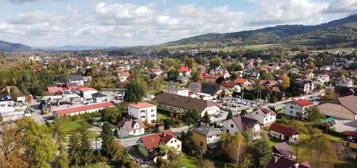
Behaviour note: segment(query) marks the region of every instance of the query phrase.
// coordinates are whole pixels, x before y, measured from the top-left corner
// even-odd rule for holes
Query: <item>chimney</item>
[[[299,163],[296,163],[294,166],[294,168],[299,168]]]

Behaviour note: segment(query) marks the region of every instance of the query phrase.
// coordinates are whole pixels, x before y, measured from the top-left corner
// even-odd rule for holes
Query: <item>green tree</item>
[[[124,97],[125,102],[140,102],[144,96],[145,95],[145,91],[144,90],[137,82],[133,81],[132,81],[128,83],[126,89],[127,87],[127,90]]]
[[[263,138],[260,139],[254,142],[251,146],[249,150],[251,155],[253,159],[252,163],[253,165],[253,167],[259,168],[263,168],[267,165],[271,158],[271,155],[272,151],[270,146],[269,145],[269,141],[268,137],[264,135]]]
[[[205,160],[207,159],[203,160],[202,160],[200,164],[200,167],[203,168],[215,168],[215,166],[213,162],[209,160]]]
[[[175,68],[171,68],[167,73],[167,79],[170,81],[176,81],[178,79],[179,75],[179,73],[177,69]]]
[[[87,166],[87,165],[92,163],[94,159],[94,153],[93,155],[91,136],[90,132],[88,129],[88,124],[84,122],[81,125],[81,127],[74,131],[70,139],[69,145],[70,149],[69,150],[69,154],[70,162],[72,166]]]
[[[314,123],[319,123],[322,118],[323,120],[324,116],[316,106],[314,107],[309,111],[309,116],[308,114],[309,121],[316,122]]]
[[[50,162],[55,159],[55,153],[57,148],[55,143],[53,143],[53,137],[50,129],[45,125],[39,125],[33,120],[29,118],[24,118],[16,122],[22,132],[23,136],[22,138],[22,142],[24,145],[23,151],[25,155],[25,159],[30,166],[31,167],[51,168]]]
[[[69,143],[69,155],[70,165],[75,166],[79,166],[81,163],[81,155],[80,150],[81,146],[80,139],[80,135],[78,131],[74,131],[76,132],[73,132],[70,138]]]
[[[189,111],[183,114],[182,119],[185,123],[187,125],[197,125],[195,126],[199,125],[199,121],[201,117],[199,113],[195,110],[189,110]]]
[[[336,95],[334,89],[327,89],[324,97],[322,97],[326,100],[332,100],[336,98]]]
[[[57,149],[59,153],[57,157],[56,158],[54,167],[57,168],[68,168],[69,166],[69,162],[68,153],[66,147],[66,139],[67,133],[64,128],[64,124],[66,124],[66,120],[63,118],[56,118],[53,125],[52,130],[54,137],[56,143],[58,147]]]
[[[113,147],[114,143],[113,145],[114,138],[113,133],[111,129],[111,125],[109,123],[105,123],[102,128],[102,147],[101,151],[102,155],[108,157],[110,159],[112,159],[114,156],[116,152],[114,146]]]
[[[242,162],[244,159],[244,154],[247,150],[247,144],[245,138],[242,134],[237,134],[233,136],[226,135],[222,135],[223,147],[222,149],[223,151],[227,156],[227,157],[238,165],[238,163]]]
[[[200,71],[197,70],[193,72],[192,75],[192,81],[195,82],[199,82],[200,80]]]
[[[209,65],[210,69],[215,69],[219,67],[220,65],[221,67],[222,61],[220,58],[216,57],[217,58],[214,58],[209,61]]]

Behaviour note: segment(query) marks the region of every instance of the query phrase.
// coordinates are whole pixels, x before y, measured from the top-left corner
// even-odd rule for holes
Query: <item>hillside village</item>
[[[284,168],[312,168],[334,165],[341,167],[345,165],[356,165],[357,115],[356,71],[357,53],[331,52],[322,52],[318,54],[302,51],[298,54],[267,59],[256,55],[231,56],[223,57],[218,55],[209,57],[196,56],[172,57],[143,57],[131,56],[121,57],[109,56],[103,53],[91,56],[61,56],[50,58],[39,55],[30,56],[18,69],[0,69],[1,79],[0,113],[3,131],[10,125],[17,125],[21,123],[30,123],[52,127],[62,125],[64,132],[61,136],[68,137],[62,144],[69,147],[68,156],[72,165],[83,166],[80,156],[79,161],[71,160],[75,152],[73,135],[84,136],[81,132],[92,136],[88,137],[90,155],[110,158],[109,160],[92,158],[91,163],[104,163],[113,159],[128,167],[233,167],[246,164],[247,167]],[[121,151],[118,157],[109,151],[115,148]],[[266,50],[265,57],[273,51]]]

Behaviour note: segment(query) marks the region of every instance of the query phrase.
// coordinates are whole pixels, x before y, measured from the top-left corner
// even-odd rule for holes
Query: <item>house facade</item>
[[[243,132],[250,134],[253,138],[254,139],[259,138],[259,133],[261,132],[261,128],[260,125],[257,120],[255,120],[250,118],[239,116],[235,116],[231,118],[233,119],[229,119],[223,122],[223,126],[224,130],[232,136],[238,133],[245,133]]]
[[[251,118],[257,120],[261,125],[266,126],[271,124],[275,122],[276,118],[276,113],[273,111],[267,108],[260,108],[262,109],[257,109],[257,110],[252,112],[245,115],[245,117]]]
[[[79,86],[84,86],[84,80],[82,76],[80,75],[71,75],[68,79],[67,85],[68,87]]]
[[[145,126],[141,119],[131,118],[128,119],[124,118],[118,123],[117,128],[117,135],[120,137],[134,136],[143,135],[145,132]]]
[[[154,123],[156,122],[157,112],[157,107],[154,105],[148,103],[142,102],[141,103],[133,104],[129,105],[128,107],[128,111],[129,115],[130,115],[136,118],[140,119],[149,123]]]
[[[285,104],[285,116],[290,117],[288,118],[305,119],[308,117],[308,110],[315,104],[310,101],[305,99],[299,99],[301,100],[296,100]]]
[[[299,134],[295,129],[288,127],[280,125],[276,123],[273,123],[270,128],[269,131],[269,135],[272,137],[281,141],[286,141],[290,143],[297,143],[299,139]]]
[[[221,136],[222,130],[219,128],[215,128],[208,126],[203,126],[193,129],[192,138],[196,146],[197,147],[204,153],[206,153],[208,150],[216,148],[220,139],[220,134]]]

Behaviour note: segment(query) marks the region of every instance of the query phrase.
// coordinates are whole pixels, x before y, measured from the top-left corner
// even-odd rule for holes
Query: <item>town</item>
[[[210,57],[195,56],[178,58],[172,57],[153,58],[147,57],[140,58],[133,56],[119,57],[100,54],[102,56],[67,56],[50,59],[40,55],[28,57],[21,69],[1,70],[1,112],[2,130],[5,135],[23,127],[43,127],[54,128],[53,136],[56,140],[58,150],[62,152],[56,159],[68,159],[70,165],[86,165],[85,159],[90,159],[90,163],[105,163],[106,158],[116,160],[115,164],[131,167],[234,167],[245,163],[247,167],[264,167],[269,168],[296,167],[303,168],[322,167],[326,164],[355,164],[357,130],[357,100],[355,83],[356,77],[351,68],[355,67],[357,53],[351,49],[351,52],[325,52],[316,54],[301,52],[296,52],[281,59],[272,56],[274,60],[262,60],[259,56],[227,57],[214,56]],[[81,146],[78,141],[86,140],[87,146]],[[1,142],[13,140],[2,136]],[[86,154],[78,155],[84,149]]]

